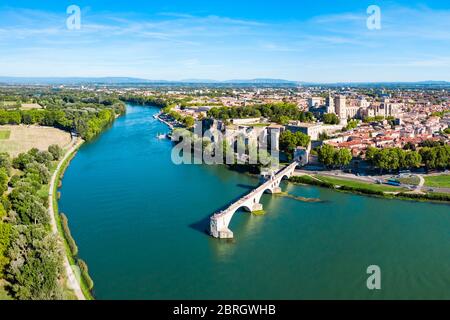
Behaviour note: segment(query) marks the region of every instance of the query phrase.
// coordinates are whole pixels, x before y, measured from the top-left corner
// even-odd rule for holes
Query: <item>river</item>
[[[111,128],[94,141],[82,147],[66,172],[61,190],[60,210],[68,216],[71,230],[79,248],[81,258],[87,262],[95,285],[94,295],[98,299],[416,299],[450,299],[450,211],[448,205],[381,199],[342,193],[315,187],[284,184],[283,189],[296,196],[320,198],[322,202],[308,203],[289,198],[263,196],[262,202],[267,213],[261,217],[238,211],[230,224],[236,238],[230,241],[213,239],[204,232],[209,222],[208,216],[259,183],[257,179],[228,170],[222,166],[174,165],[171,161],[171,142],[156,139],[156,134],[168,131],[167,127],[152,118],[159,110],[152,107],[128,106],[126,115],[118,119]],[[371,265],[380,265],[382,290],[371,291],[366,288],[367,267]]]

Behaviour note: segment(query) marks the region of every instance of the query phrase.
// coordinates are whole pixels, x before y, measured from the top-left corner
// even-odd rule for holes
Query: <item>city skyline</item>
[[[152,80],[212,79],[216,80],[273,78],[315,83],[449,81],[450,59],[445,53],[450,47],[450,13],[444,1],[416,1],[412,3],[400,0],[385,2],[362,1],[331,6],[322,0],[310,5],[300,2],[288,2],[282,7],[271,1],[262,5],[252,0],[238,6],[206,3],[202,1],[186,3],[179,1],[161,4],[153,2],[109,3],[102,1],[84,1],[35,4],[31,1],[1,1],[0,6],[0,64],[1,76],[32,77],[133,77]],[[68,6],[75,4],[81,8],[81,30],[69,30],[66,25]],[[381,30],[369,30],[366,25],[369,5],[378,5],[381,10]]]

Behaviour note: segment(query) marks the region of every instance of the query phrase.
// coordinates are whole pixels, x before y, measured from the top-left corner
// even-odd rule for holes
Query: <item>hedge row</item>
[[[401,193],[399,193],[398,196],[412,199],[423,200],[443,201],[450,201],[450,194],[439,194],[435,193],[421,194]]]
[[[327,188],[334,189],[335,187],[335,185],[331,183],[321,181],[311,178],[313,177],[307,176],[294,176],[289,179],[289,180],[294,183],[301,183],[305,184],[318,186]]]
[[[373,195],[383,196],[385,195],[383,191],[374,190],[356,187],[344,186],[340,186],[340,190],[355,192],[364,194]]]
[[[77,261],[79,268],[80,266],[81,275],[83,278],[89,290],[92,290],[94,286],[94,283],[91,277],[90,278],[88,267],[85,261],[81,259],[78,259]]]
[[[72,236],[68,225],[68,220],[65,214],[61,213],[60,215],[62,228],[63,228],[64,236],[65,237],[70,249],[73,256],[76,257],[78,254],[78,248],[75,241]]]

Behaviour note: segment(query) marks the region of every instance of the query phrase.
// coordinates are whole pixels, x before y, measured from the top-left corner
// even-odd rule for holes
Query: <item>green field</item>
[[[409,177],[399,178],[398,181],[403,184],[414,185],[416,186],[420,184],[420,180],[419,177],[415,176],[411,176]]]
[[[0,140],[6,140],[10,138],[11,131],[9,130],[0,130]]]
[[[435,187],[450,188],[450,175],[440,175],[436,176],[433,176],[425,177],[425,185],[429,187]]]
[[[345,186],[355,188],[361,188],[375,191],[388,192],[397,192],[405,190],[402,188],[376,184],[367,183],[353,180],[347,180],[331,177],[318,175],[315,177],[319,179],[322,181],[334,184],[334,185]]]
[[[70,133],[60,130],[56,128],[35,126],[5,125],[0,126],[0,152],[5,152],[9,153],[11,157],[15,157],[22,152],[26,152],[33,148],[36,148],[40,150],[47,150],[50,145],[57,144],[63,148],[69,144],[71,140],[71,136]]]

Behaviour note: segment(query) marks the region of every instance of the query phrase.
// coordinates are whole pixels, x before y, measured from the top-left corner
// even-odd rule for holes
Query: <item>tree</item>
[[[343,130],[344,131],[349,131],[353,129],[357,128],[358,124],[358,121],[356,120],[350,120],[347,125]]]
[[[330,167],[334,165],[336,149],[332,146],[327,144],[324,144],[323,146],[318,149],[318,160],[327,167]]]
[[[189,128],[193,127],[195,123],[195,119],[191,116],[188,116],[183,119],[183,124],[188,128]]]
[[[5,208],[4,207],[3,203],[0,203],[0,222],[2,221],[5,216],[6,218],[7,213]]]
[[[50,220],[47,210],[44,206],[41,199],[36,195],[36,190],[31,187],[32,186],[24,185],[14,189],[10,194],[9,198],[11,202],[11,208],[16,212],[21,223],[26,224],[48,224]]]
[[[404,148],[402,149],[407,150],[411,150],[415,151],[416,150],[416,146],[411,142],[407,142],[404,146]]]
[[[6,256],[6,252],[10,244],[11,225],[3,222],[0,219],[0,279],[1,277],[2,279],[4,270],[9,261],[8,257]],[[0,203],[0,209],[4,210],[2,205]]]
[[[319,140],[320,141],[324,141],[329,139],[330,138],[326,131],[324,131],[318,134],[320,135],[318,136]]]
[[[280,141],[280,149],[285,152],[290,153],[296,148],[297,141],[295,136],[291,131],[287,130],[281,133],[279,143]]]
[[[435,148],[425,147],[421,149],[420,150],[419,152],[425,165],[428,169],[435,169],[436,167],[436,161],[437,155],[436,150]]]
[[[288,130],[285,131],[281,133],[279,143],[280,141],[280,149],[287,154],[288,158],[291,159],[293,155],[294,150],[299,146],[303,147],[307,147],[309,145],[310,141],[310,137],[302,132],[298,132],[294,133]]]
[[[332,113],[328,113],[330,114],[324,114],[323,119],[324,123],[327,124],[338,124],[340,123],[340,119],[339,118],[336,114]]]
[[[36,154],[35,159],[35,161],[42,164],[46,165],[48,168],[50,165],[51,161],[55,160],[54,159],[52,154],[48,151],[40,151]]]
[[[279,103],[272,103],[249,106],[241,108],[227,107],[212,108],[207,112],[208,116],[217,119],[224,120],[236,118],[245,118],[264,117],[269,119],[274,122],[281,123],[286,122],[286,120],[298,120],[304,122],[309,122],[314,120],[313,113],[300,111],[296,104],[285,102],[281,102]]]
[[[341,168],[345,166],[349,165],[352,159],[353,158],[350,150],[346,149],[339,149],[334,155],[334,164],[341,167]]]
[[[369,146],[366,151],[365,157],[367,161],[373,163],[375,157],[379,150],[371,146]]]
[[[418,151],[411,151],[410,152],[406,152],[405,157],[405,167],[408,168],[419,168],[422,162],[422,158]]]
[[[54,160],[60,160],[61,156],[62,156],[63,152],[62,148],[58,145],[57,144],[53,144],[48,147],[48,152],[52,155]]]
[[[305,147],[306,148],[310,144],[311,138],[307,135],[301,132],[297,132],[295,133],[296,141],[297,146]]]
[[[7,172],[5,168],[0,168],[0,196],[4,194],[3,193],[7,191],[8,187],[8,183],[9,177]]]
[[[39,178],[39,183],[44,184],[48,184],[50,180],[50,174],[49,170],[46,165],[37,162],[33,162],[31,163],[26,165],[25,172],[27,177],[31,174],[36,174]]]
[[[386,170],[395,170],[399,168],[400,166],[400,160],[398,154],[395,150],[387,148],[380,150],[375,156],[374,161],[374,165],[380,169],[381,171]]]
[[[290,120],[288,116],[280,116],[279,121],[280,124],[283,125],[287,125],[289,121]]]
[[[12,165],[11,159],[8,153],[0,153],[0,168],[5,168],[9,175]]]
[[[449,144],[444,146],[440,146],[435,148],[436,150],[436,167],[440,169],[443,169],[450,168],[450,148]]]
[[[12,228],[10,249],[8,251],[10,262],[6,270],[6,274],[7,278],[11,284],[11,290],[14,298],[21,300],[42,300],[63,299],[62,289],[59,280],[59,276],[62,270],[62,259],[61,248],[55,235],[51,234],[42,226],[16,226]]]
[[[20,170],[24,170],[26,166],[27,165],[32,162],[34,161],[34,157],[28,153],[21,153],[14,159],[12,163],[14,168]]]

